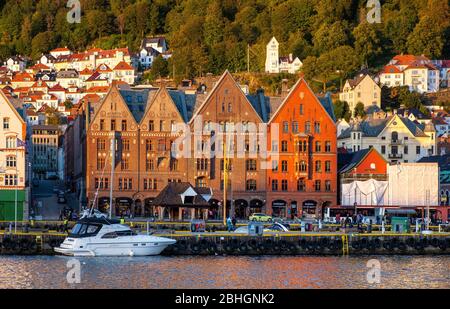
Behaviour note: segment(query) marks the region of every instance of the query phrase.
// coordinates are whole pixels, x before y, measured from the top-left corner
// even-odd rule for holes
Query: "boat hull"
[[[54,248],[54,252],[68,256],[82,257],[117,256],[150,256],[159,255],[168,246],[175,243],[175,240],[165,238],[157,242],[144,242],[128,243],[124,242],[122,243],[118,242],[104,243],[89,243],[82,246],[83,248],[76,246],[71,243],[66,241],[59,247]]]

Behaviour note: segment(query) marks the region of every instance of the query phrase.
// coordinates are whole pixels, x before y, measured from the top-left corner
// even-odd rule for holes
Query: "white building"
[[[440,83],[440,71],[429,59],[424,56],[404,55],[397,55],[388,64],[379,75],[380,84],[389,87],[404,86],[408,86],[411,91],[415,91],[420,93],[433,92],[439,91]]]
[[[382,117],[368,117],[364,120],[360,122],[356,120],[350,124],[350,128],[343,131],[338,137],[338,147],[342,147],[352,152],[373,147],[389,162],[393,163],[402,162],[416,162],[423,157],[437,154],[437,141],[435,128],[431,122],[425,125],[414,122],[407,118],[396,115]]]
[[[7,68],[9,70],[13,72],[21,72],[25,71],[26,65],[27,65],[27,61],[23,58],[20,56],[14,56],[7,59],[7,60],[4,64]]]
[[[265,73],[279,73],[284,72],[294,74],[301,68],[303,64],[298,57],[294,58],[291,53],[288,57],[279,57],[279,43],[274,36],[267,45],[266,48],[266,54]]]

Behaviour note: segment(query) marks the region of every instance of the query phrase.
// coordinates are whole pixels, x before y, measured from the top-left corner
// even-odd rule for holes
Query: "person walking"
[[[66,217],[64,220],[64,224],[63,222],[64,226],[64,233],[68,233],[69,232],[68,229],[68,220]]]
[[[236,229],[236,225],[237,221],[235,217],[233,217],[232,220],[232,229],[235,230]]]
[[[231,217],[228,217],[226,222],[227,224],[227,231],[230,232],[232,231],[232,221]]]

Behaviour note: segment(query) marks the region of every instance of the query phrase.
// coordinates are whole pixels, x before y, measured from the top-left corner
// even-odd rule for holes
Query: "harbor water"
[[[0,288],[109,288],[130,288],[134,289],[173,288],[191,289],[232,288],[348,288],[450,288],[450,256],[359,256],[355,257],[285,256],[241,257],[221,256],[202,257],[198,256],[166,257],[162,256],[148,257],[104,258],[76,258],[80,266],[80,283],[68,283],[67,274],[73,267],[74,258],[58,256],[0,256]],[[367,274],[371,270],[367,264],[370,259],[379,260],[380,270],[379,283],[369,282]]]

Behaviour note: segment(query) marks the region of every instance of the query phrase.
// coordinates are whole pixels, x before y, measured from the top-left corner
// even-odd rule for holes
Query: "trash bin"
[[[190,227],[191,232],[205,232],[206,230],[206,224],[204,220],[193,219],[195,220],[191,220]]]
[[[249,222],[248,227],[248,235],[251,236],[262,236],[263,234],[264,228],[264,224],[261,222],[251,221],[253,222]]]

